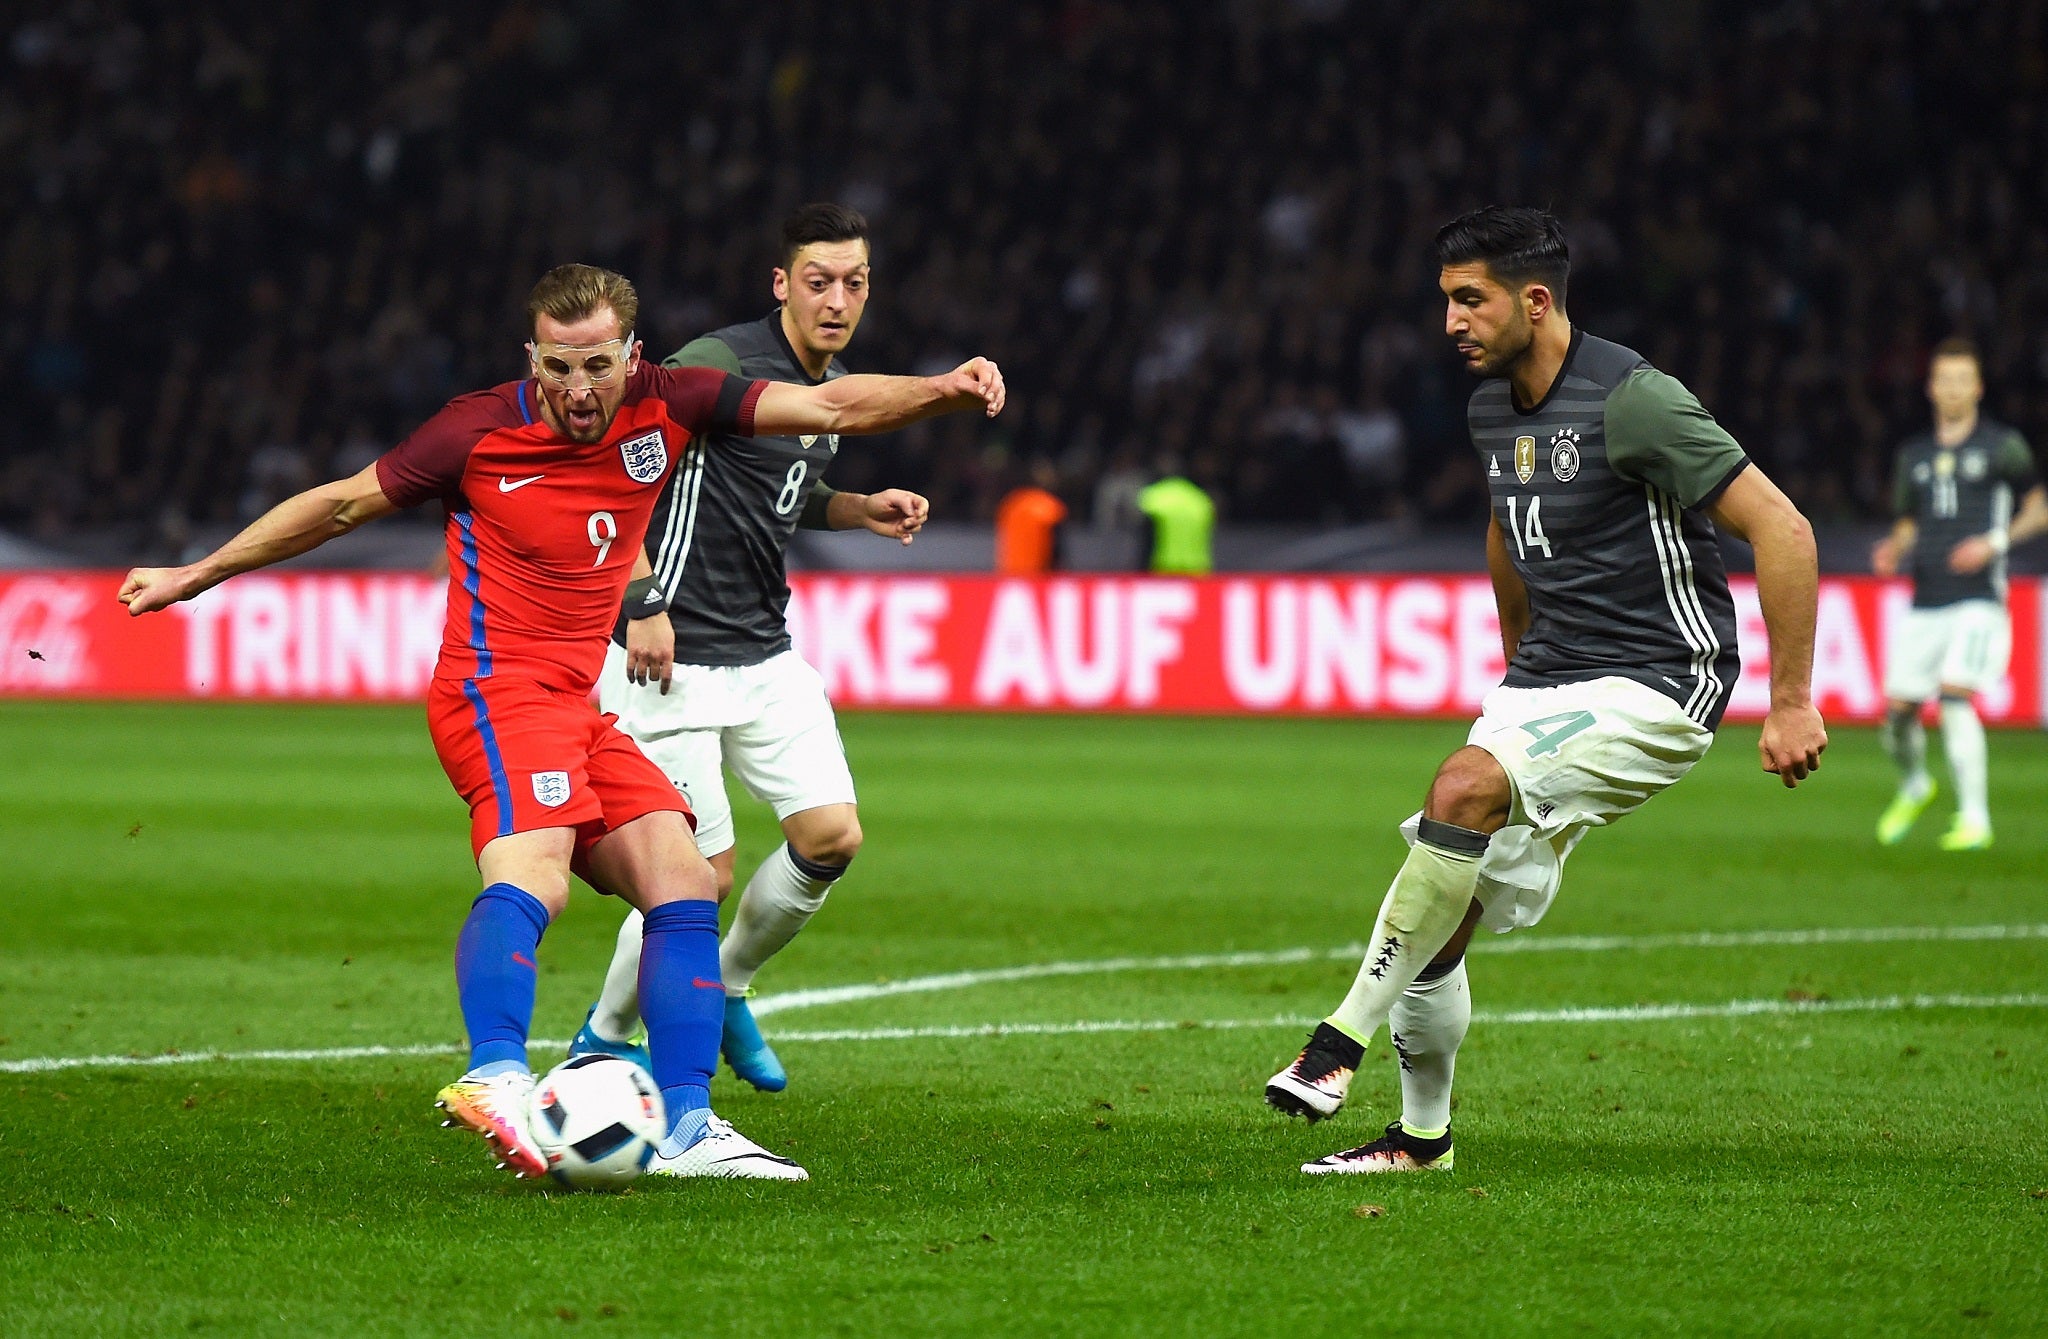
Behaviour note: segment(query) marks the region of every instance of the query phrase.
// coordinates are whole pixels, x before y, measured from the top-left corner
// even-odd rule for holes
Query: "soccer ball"
[[[580,1190],[620,1189],[645,1170],[666,1130],[662,1097],[648,1073],[632,1062],[610,1056],[593,1054],[571,1058],[547,1073],[533,1089],[528,1126],[554,1180]]]

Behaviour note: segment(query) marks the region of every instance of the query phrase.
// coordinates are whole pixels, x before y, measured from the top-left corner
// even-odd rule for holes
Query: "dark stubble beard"
[[[1494,379],[1511,375],[1515,367],[1534,345],[1533,325],[1518,305],[1515,322],[1501,333],[1500,339],[1505,340],[1519,338],[1512,346],[1498,349],[1489,348],[1485,359],[1475,368],[1471,369],[1473,375],[1483,379]]]
[[[563,431],[569,440],[577,444],[591,444],[602,440],[610,426],[613,414],[607,411],[600,400],[597,407],[598,419],[597,424],[586,433],[579,432],[570,426],[568,405],[564,405],[559,412]]]

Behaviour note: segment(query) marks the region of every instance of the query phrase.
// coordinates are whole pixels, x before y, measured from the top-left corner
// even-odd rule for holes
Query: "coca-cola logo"
[[[76,690],[91,683],[90,637],[83,622],[95,596],[92,583],[77,579],[33,577],[0,585],[0,689],[29,692]]]

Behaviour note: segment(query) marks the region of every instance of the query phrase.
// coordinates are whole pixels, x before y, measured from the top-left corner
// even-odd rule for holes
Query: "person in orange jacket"
[[[1006,575],[1028,575],[1058,570],[1061,566],[1061,528],[1070,513],[1055,491],[1059,475],[1051,462],[1043,459],[1033,462],[1029,482],[1007,493],[998,505],[995,518],[996,538],[996,571]]]

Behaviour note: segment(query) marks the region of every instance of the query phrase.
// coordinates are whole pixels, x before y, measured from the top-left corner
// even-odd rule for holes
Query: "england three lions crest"
[[[635,483],[650,484],[659,481],[668,469],[668,457],[664,435],[659,428],[621,442],[619,448],[626,473]]]

